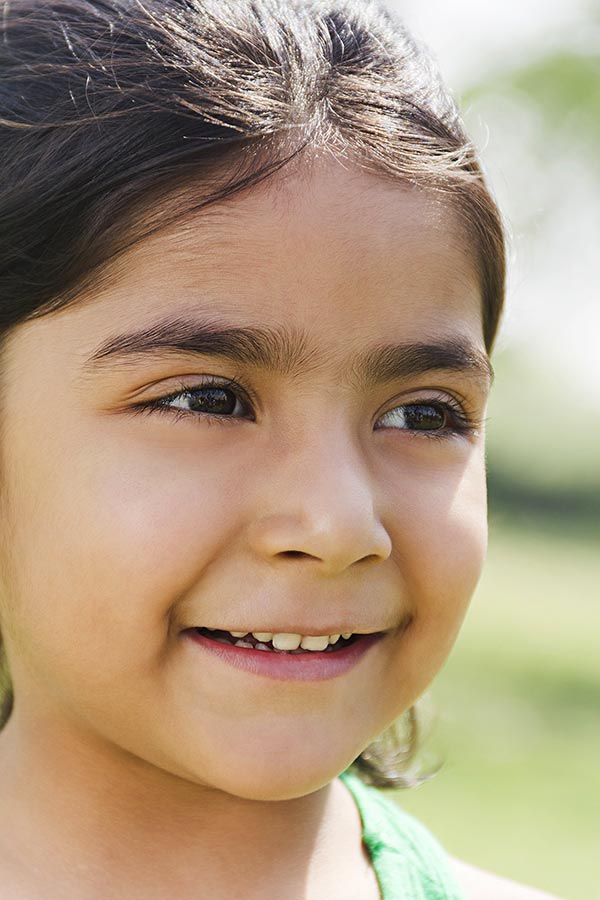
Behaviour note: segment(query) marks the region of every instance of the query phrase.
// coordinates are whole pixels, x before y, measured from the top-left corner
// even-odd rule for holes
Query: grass
[[[453,654],[431,691],[440,715],[431,744],[447,761],[436,778],[416,789],[389,794],[428,825],[451,853],[473,864],[572,900],[589,900],[597,891],[597,866],[600,783],[598,752],[600,745],[600,667],[598,649],[600,627],[598,535],[576,539],[551,532],[515,530],[498,523],[492,529],[488,564]]]

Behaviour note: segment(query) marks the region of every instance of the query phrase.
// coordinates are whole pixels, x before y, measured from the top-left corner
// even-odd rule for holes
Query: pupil
[[[405,415],[407,423],[409,427],[417,430],[438,430],[444,427],[445,421],[445,413],[434,406],[424,405],[410,405],[405,408]]]
[[[236,405],[236,398],[232,391],[224,388],[213,387],[196,390],[189,398],[190,408],[196,410],[215,414],[218,413],[227,415],[233,413]]]

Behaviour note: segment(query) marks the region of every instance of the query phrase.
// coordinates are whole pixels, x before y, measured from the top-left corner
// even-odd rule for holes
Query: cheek
[[[394,518],[396,568],[402,575],[402,586],[406,602],[412,613],[413,620],[400,655],[403,674],[414,686],[416,698],[435,675],[447,657],[454,643],[480,576],[487,548],[487,507],[483,448],[476,447],[461,468],[430,468],[425,476],[414,471],[396,499],[396,514]]]
[[[63,647],[64,656],[85,671],[85,660],[102,658],[104,671],[117,668],[135,658],[138,664],[151,666],[164,647],[171,608],[200,580],[203,569],[230,544],[236,523],[235,498],[243,495],[233,472],[224,473],[216,462],[211,472],[210,455],[175,465],[166,449],[125,440],[111,443],[98,441],[94,452],[81,452],[75,443],[54,453],[42,452],[38,442],[14,457],[9,482],[13,488],[10,507],[11,529],[7,534],[12,560],[9,583],[15,640],[20,632],[23,646],[36,647],[34,658],[40,662],[42,646],[49,655]],[[87,434],[85,446],[95,446]]]

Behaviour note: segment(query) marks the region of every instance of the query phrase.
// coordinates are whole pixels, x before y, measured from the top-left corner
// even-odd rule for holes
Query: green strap
[[[452,872],[449,861],[442,847],[426,827],[374,787],[367,785],[353,772],[346,770],[340,777],[353,796],[360,814],[363,826],[363,840],[370,854],[374,870],[380,886],[383,900],[465,900]]]

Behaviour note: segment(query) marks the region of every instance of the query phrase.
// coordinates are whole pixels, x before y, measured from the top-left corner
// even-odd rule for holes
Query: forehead
[[[374,175],[355,166],[330,158],[279,175],[230,198],[179,220],[130,248],[82,302],[35,321],[34,353],[38,358],[41,346],[59,348],[61,359],[80,363],[84,369],[110,342],[128,341],[128,334],[160,328],[168,315],[200,320],[222,328],[268,328],[292,336],[292,357],[299,348],[318,370],[346,371],[354,354],[389,343],[461,343],[484,355],[480,291],[474,258],[452,209],[422,191]],[[167,202],[178,203],[173,194]]]
[[[128,319],[162,312],[177,305],[182,310],[214,300],[225,310],[260,319],[300,320],[318,313],[323,323],[343,305],[348,313],[361,313],[367,324],[370,313],[399,316],[404,308],[424,326],[428,320],[444,318],[460,327],[461,321],[480,319],[480,291],[475,255],[452,208],[432,195],[373,174],[347,162],[326,157],[289,173],[286,168],[265,182],[185,218],[141,242],[121,258],[105,288],[94,295],[96,311],[101,312],[103,299],[113,315]]]

